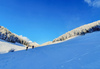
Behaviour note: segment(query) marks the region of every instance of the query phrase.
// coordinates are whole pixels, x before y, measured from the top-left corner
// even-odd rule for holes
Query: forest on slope
[[[0,26],[0,39],[4,40],[8,42],[17,43],[15,42],[20,43],[27,46],[28,44],[29,46],[29,42],[21,38],[17,35],[13,33],[6,28],[2,26]]]
[[[96,31],[100,31],[100,20],[96,21],[95,22],[84,25],[72,30],[60,36],[52,41],[54,44],[54,42],[63,41],[72,37],[74,37],[80,35],[84,35],[88,33],[91,33]]]

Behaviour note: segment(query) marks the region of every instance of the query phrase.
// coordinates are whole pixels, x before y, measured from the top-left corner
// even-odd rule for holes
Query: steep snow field
[[[11,43],[0,39],[0,54],[7,53],[9,50],[14,49],[16,50],[14,51],[23,50],[25,49],[25,46],[21,44],[17,43]]]
[[[95,33],[90,33],[85,35],[74,38],[67,41],[66,41],[56,44],[40,47],[38,47],[34,49],[30,49],[27,51],[23,50],[23,51],[12,52],[5,54],[1,54],[0,57],[0,69],[100,69],[100,32],[93,32]]]

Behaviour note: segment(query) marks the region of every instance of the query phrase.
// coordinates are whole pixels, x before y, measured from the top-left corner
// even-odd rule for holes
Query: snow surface
[[[1,54],[0,57],[0,69],[100,69],[100,32],[93,32],[95,33],[90,33],[85,35],[74,38],[67,41],[62,42],[57,44],[47,45],[48,46],[39,47],[32,49],[26,50],[28,51],[23,50],[23,51],[12,52],[5,54]]]
[[[14,49],[16,50],[14,51],[24,50],[25,48],[25,46],[19,43],[11,43],[0,39],[0,54],[7,53],[8,53],[9,50]]]

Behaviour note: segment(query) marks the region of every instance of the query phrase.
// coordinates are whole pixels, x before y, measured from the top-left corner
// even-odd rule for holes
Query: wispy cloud
[[[39,44],[35,42],[32,42],[31,40],[24,36],[20,35],[19,36],[19,37],[29,42],[31,46],[32,45],[38,46]]]
[[[31,43],[32,41],[26,37],[21,35],[19,35],[19,37]]]
[[[100,0],[84,0],[85,2],[89,4],[89,6],[91,6],[100,8]]]

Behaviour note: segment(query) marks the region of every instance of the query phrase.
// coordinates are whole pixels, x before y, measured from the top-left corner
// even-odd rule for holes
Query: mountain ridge
[[[16,42],[27,46],[34,45],[39,45],[36,43],[31,42],[31,43],[26,40],[22,38],[16,34],[13,33],[6,28],[2,26],[0,26],[0,39],[7,41],[7,42],[16,43]]]
[[[38,46],[41,46],[48,45],[57,43],[71,39],[81,35],[86,35],[84,34],[91,33],[96,31],[100,31],[100,20],[87,24],[83,25],[72,30],[67,32],[66,33],[62,35],[57,38],[56,38],[52,41],[50,41],[46,42],[41,45]]]
[[[84,34],[91,33],[96,31],[100,31],[100,20],[87,24],[83,25],[72,30],[62,35],[57,38],[56,38],[51,42],[53,43],[66,40],[66,39],[77,36],[82,35],[86,35]]]

